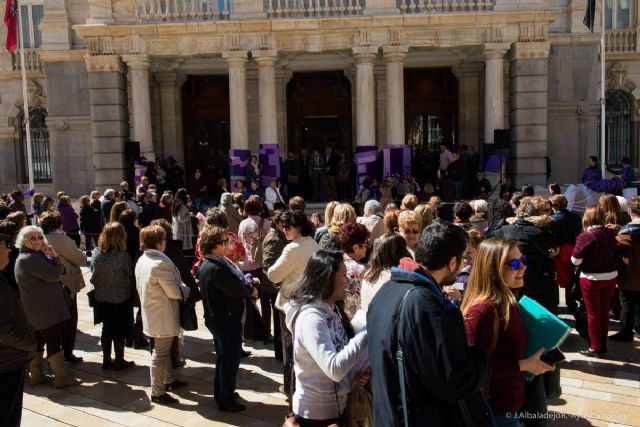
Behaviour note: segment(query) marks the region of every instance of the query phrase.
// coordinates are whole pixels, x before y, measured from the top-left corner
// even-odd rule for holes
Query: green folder
[[[538,303],[525,295],[519,300],[520,314],[522,319],[529,334],[525,352],[525,357],[529,357],[534,354],[541,348],[546,350],[550,350],[561,345],[570,333],[571,328],[565,323]]]

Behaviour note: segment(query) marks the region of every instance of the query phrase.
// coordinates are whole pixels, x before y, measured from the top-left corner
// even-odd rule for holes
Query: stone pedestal
[[[86,66],[89,73],[89,95],[92,127],[93,163],[95,174],[95,188],[99,191],[103,191],[108,188],[117,188],[125,175],[124,154],[124,142],[128,139],[129,131],[127,104],[127,84],[125,66],[118,55],[98,55],[85,57]]]
[[[385,46],[383,49],[383,55],[386,62],[386,69],[387,73],[386,78],[387,112],[387,145],[405,145],[404,104],[404,66],[403,64],[408,52],[408,46]]]
[[[249,149],[247,114],[246,77],[246,66],[248,59],[248,51],[229,51],[223,53],[223,58],[227,61],[229,69],[229,87],[230,109],[230,128],[231,146],[237,149]]]
[[[525,184],[540,185],[546,185],[547,125],[548,103],[547,99],[548,87],[548,65],[549,43],[545,42],[519,42],[513,44],[509,55],[510,103],[511,144],[510,157],[511,170],[515,173],[515,186],[519,187]]]
[[[353,54],[356,61],[357,76],[356,93],[356,131],[357,133],[356,146],[376,146],[375,131],[375,98],[374,63],[378,51],[378,47],[360,47],[358,48],[353,48]]]
[[[263,50],[252,52],[252,56],[258,67],[259,116],[259,138],[260,144],[278,144],[277,129],[276,85],[275,70],[275,64],[277,61],[277,51]]]
[[[155,153],[153,143],[151,115],[150,93],[149,86],[149,71],[150,63],[146,55],[128,55],[123,57],[131,74],[132,105],[133,111],[133,140],[140,142],[140,154],[151,161],[155,161]]]
[[[484,53],[485,65],[485,97],[484,144],[494,144],[494,131],[497,129],[504,129],[504,56],[507,50],[490,44],[486,44]]]

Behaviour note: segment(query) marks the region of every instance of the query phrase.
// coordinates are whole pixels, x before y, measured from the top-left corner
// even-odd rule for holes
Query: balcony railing
[[[479,11],[492,10],[493,8],[493,2],[490,0],[397,0],[397,6],[404,14],[423,13],[434,13],[457,12]]]
[[[633,28],[629,28],[627,29],[610,29],[605,31],[605,52],[610,54],[631,53],[637,52],[637,29]]]
[[[39,54],[39,49],[33,48],[28,49],[24,49],[24,67],[25,71],[30,72],[43,72],[43,64],[40,59]],[[20,54],[20,49],[16,49],[12,54],[12,67],[13,71],[22,71],[21,61]]]
[[[265,0],[265,11],[269,18],[307,18],[330,17],[361,15],[366,7],[366,0]]]
[[[229,19],[230,9],[230,0],[136,0],[137,8],[137,16],[141,22],[185,21],[202,20],[220,20]]]

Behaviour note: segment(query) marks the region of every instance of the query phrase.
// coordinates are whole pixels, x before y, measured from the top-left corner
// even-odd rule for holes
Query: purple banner
[[[251,154],[250,150],[238,149],[229,149],[230,167],[230,187],[231,189],[235,188],[235,182],[239,180],[246,181],[246,167],[249,163]]]
[[[356,167],[356,195],[360,190],[362,181],[368,176],[374,178],[377,176],[377,146],[357,146],[354,155],[354,160]]]
[[[272,180],[280,179],[280,159],[278,145],[276,144],[260,144],[259,155],[259,162],[261,169],[261,178],[263,187],[267,187]]]
[[[404,176],[411,176],[411,148],[407,146],[388,146],[383,149],[383,180],[389,177],[393,177],[396,182],[400,182],[400,178]]]

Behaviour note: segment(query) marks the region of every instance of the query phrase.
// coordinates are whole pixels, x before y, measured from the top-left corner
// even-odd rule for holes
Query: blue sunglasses
[[[519,269],[521,265],[524,267],[528,266],[527,265],[525,256],[523,256],[519,259],[514,259],[507,262],[507,266],[508,264],[515,272]]]

